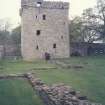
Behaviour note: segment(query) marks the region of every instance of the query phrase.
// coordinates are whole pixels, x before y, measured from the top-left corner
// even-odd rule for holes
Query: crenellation
[[[40,3],[41,8],[55,9],[68,9],[69,7],[69,3],[67,2],[59,2],[51,1],[47,1],[39,0],[41,1],[29,0],[22,0],[22,4],[21,2],[22,6],[21,4],[22,8],[24,8],[24,6],[31,7],[38,8],[38,3]]]
[[[47,2],[49,1],[45,2],[42,4],[42,8],[48,8],[51,9],[49,8],[54,9],[68,9],[69,7],[69,3],[65,2]]]

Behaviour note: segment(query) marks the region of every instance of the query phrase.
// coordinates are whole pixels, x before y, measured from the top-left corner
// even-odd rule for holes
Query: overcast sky
[[[11,24],[16,24],[20,23],[19,11],[20,5],[20,1],[22,0],[0,0],[0,20],[3,19],[3,20],[6,19],[11,21],[13,23]],[[66,1],[70,2],[70,16],[80,15],[82,13],[83,9],[85,9],[91,7],[92,7],[96,4],[96,0],[57,0],[60,1]],[[56,0],[50,0],[53,1],[58,1]]]

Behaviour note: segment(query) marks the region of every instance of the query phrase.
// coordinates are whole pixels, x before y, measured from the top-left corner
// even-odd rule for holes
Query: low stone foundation
[[[79,93],[81,92],[78,92],[73,89],[69,86],[63,85],[65,84],[60,84],[56,85],[48,86],[45,84],[39,79],[35,78],[33,74],[29,73],[24,75],[26,76],[24,77],[28,78],[29,81],[35,91],[37,91],[38,95],[40,95],[40,96],[43,100],[45,104],[46,105],[103,105],[101,104],[93,103],[89,102],[86,96],[83,96]]]
[[[14,79],[21,78],[25,78],[24,74],[11,74],[7,75],[0,75],[0,80],[3,79]]]
[[[50,60],[50,62],[56,65],[58,65],[56,66],[62,68],[66,69],[70,69],[71,68],[77,70],[85,68],[83,67],[85,66],[78,64],[80,65],[71,65],[68,63],[64,61],[54,60]]]

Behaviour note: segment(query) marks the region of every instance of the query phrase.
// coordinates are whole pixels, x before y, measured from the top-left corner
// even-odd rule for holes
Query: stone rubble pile
[[[26,79],[27,77],[32,86],[35,91],[37,91],[38,95],[40,95],[40,96],[43,100],[46,105],[99,105],[101,104],[97,104],[89,102],[86,96],[83,96],[79,93],[81,92],[77,92],[69,86],[63,85],[65,84],[60,84],[56,85],[48,86],[41,81],[41,80],[34,77],[33,74],[29,73],[24,75],[26,76]]]

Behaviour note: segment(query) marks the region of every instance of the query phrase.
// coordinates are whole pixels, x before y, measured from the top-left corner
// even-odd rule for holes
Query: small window
[[[53,44],[53,48],[56,48],[56,44]]]
[[[39,50],[38,44],[36,47],[37,50]]]
[[[43,15],[43,20],[46,20],[46,15]]]
[[[61,36],[61,39],[63,39],[63,36]]]
[[[41,33],[41,31],[39,30],[38,31],[37,29],[36,34],[38,37]]]

